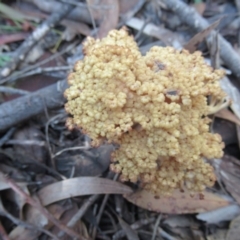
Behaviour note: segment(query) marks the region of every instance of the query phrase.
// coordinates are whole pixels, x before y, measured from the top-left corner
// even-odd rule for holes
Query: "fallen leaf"
[[[223,109],[219,111],[215,114],[214,115],[219,118],[225,119],[237,124],[240,126],[240,121],[237,117],[237,116],[232,113],[232,112],[225,108],[226,109]]]
[[[205,222],[209,224],[218,224],[223,221],[229,221],[231,220],[240,214],[240,207],[237,205],[230,205],[222,208],[207,212],[198,214],[196,217],[196,218]]]
[[[57,201],[72,197],[93,194],[119,194],[130,193],[133,191],[129,187],[117,182],[107,179],[100,178],[94,177],[80,177],[78,178],[74,178],[65,180],[51,184],[41,189],[38,193],[38,197],[42,204],[44,206],[48,205]],[[34,234],[30,231],[26,230],[23,227],[19,226],[13,230],[10,235],[11,240],[23,240],[25,239],[32,240],[37,238],[34,238],[40,234],[36,232]],[[38,213],[37,211],[31,210],[30,213],[31,216]],[[43,219],[38,223],[46,224]],[[55,217],[59,218],[60,215],[56,216],[57,212],[55,211]],[[38,216],[41,218],[41,215]],[[21,236],[21,238],[17,237]]]
[[[35,142],[40,144],[36,144],[28,145],[23,144],[23,145],[18,144],[14,145],[14,154],[18,155],[22,155],[24,159],[24,160],[20,162],[23,164],[29,165],[28,168],[31,172],[31,165],[33,167],[32,168],[36,168],[36,162],[38,163],[39,162],[45,164],[46,158],[47,160],[48,153],[46,149],[45,139],[42,133],[38,128],[37,126],[33,125],[26,125],[23,127],[18,129],[14,134],[13,139],[19,142],[25,143],[23,142],[27,140],[37,141]]]
[[[86,35],[84,36],[89,36],[91,35],[91,31],[90,27],[86,24],[85,23],[77,22],[70,20],[66,20],[66,19],[60,23],[66,27],[62,35],[62,39],[68,41],[69,41],[73,40],[76,35],[81,34]]]
[[[239,91],[231,82],[227,77],[224,77],[220,82],[220,84],[223,90],[227,93],[229,97],[232,101],[232,105],[231,103],[230,107],[239,119],[240,119],[240,95]]]
[[[215,22],[205,29],[198,33],[190,39],[188,43],[184,45],[184,48],[190,52],[191,53],[192,53],[197,50],[197,45],[203,41],[210,33],[213,29],[217,27],[221,20],[220,18],[219,20],[215,21]]]
[[[228,201],[212,193],[208,192],[201,193],[199,194],[197,193],[193,195],[186,191],[182,192],[179,190],[174,191],[171,196],[157,196],[145,190],[141,190],[134,193],[128,194],[124,196],[127,200],[138,206],[148,210],[158,212],[172,214],[196,213],[209,211],[229,205]]]
[[[119,15],[119,4],[118,0],[87,0],[87,2],[89,7],[89,11],[92,16],[98,15],[101,16],[100,25],[98,32],[98,37],[101,38],[105,37],[107,35],[109,31],[117,27]],[[94,16],[93,19],[94,21]]]
[[[180,228],[189,227],[189,228],[191,227],[195,225],[196,225],[196,223],[193,218],[189,215],[170,215],[170,216],[166,218],[163,222],[164,225],[167,225],[171,227],[171,228],[182,227]]]
[[[220,174],[220,179],[224,184],[227,190],[236,201],[240,204],[240,187],[239,183],[240,179],[240,166],[234,163],[239,162],[239,160],[231,156],[225,155],[222,159],[220,163],[219,170],[218,170]]]
[[[121,20],[118,25],[119,26],[125,25],[125,22],[132,18],[133,16],[137,14],[146,2],[145,0],[130,0],[132,1],[126,0],[122,0],[120,1],[119,2],[119,8],[121,19]]]
[[[204,12],[206,8],[206,3],[205,3],[201,1],[202,2],[198,2],[193,5],[193,6],[200,15],[202,15]]]
[[[131,188],[121,183],[117,182],[107,179],[95,177],[80,177],[68,179],[51,184],[43,188],[38,192],[38,196],[43,206],[65,199],[73,197],[86,195],[97,194],[123,194],[132,192]]]
[[[14,42],[22,40],[26,38],[29,34],[30,33],[21,32],[19,33],[17,33],[5,35],[1,35],[0,38],[0,45],[1,45]]]
[[[112,144],[103,144],[101,146],[87,150],[76,151],[71,154],[71,152],[66,152],[62,154],[56,158],[56,166],[58,171],[62,174],[69,177],[72,172],[73,167],[74,169],[74,173],[73,177],[88,176],[98,176],[104,172],[105,171],[106,171],[109,166],[111,157],[111,154],[115,148]]]
[[[237,217],[231,221],[229,229],[227,233],[226,240],[239,240],[240,232],[240,216]]]
[[[121,14],[125,14],[133,8],[140,2],[143,0],[130,0],[132,1],[126,0],[120,0],[119,2],[119,6],[120,12]]]
[[[134,17],[133,17],[127,21],[126,24],[126,25],[139,31],[141,31],[145,34],[149,36],[151,36],[161,40],[167,45],[170,45],[178,49],[182,48],[183,40],[183,39],[174,33],[167,29],[163,27],[158,26],[152,23],[148,23],[143,29],[144,24],[145,26],[145,21],[141,19]]]

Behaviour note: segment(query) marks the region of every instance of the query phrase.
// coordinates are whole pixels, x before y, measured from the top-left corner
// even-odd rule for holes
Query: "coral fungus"
[[[212,186],[215,181],[214,169],[204,160],[222,156],[223,143],[220,136],[209,132],[209,120],[207,116],[212,109],[208,102],[208,96],[221,101],[225,96],[219,85],[219,81],[225,73],[221,70],[214,70],[204,62],[200,52],[196,52],[192,54],[185,50],[178,51],[171,47],[153,47],[146,55],[142,56],[134,40],[125,29],[111,31],[107,37],[101,40],[95,40],[89,37],[84,45],[85,59],[76,63],[74,72],[70,74],[68,79],[70,86],[65,93],[67,100],[66,109],[73,117],[68,119],[67,124],[70,128],[76,126],[82,129],[93,139],[93,145],[99,145],[103,139],[119,144],[119,149],[114,152],[111,167],[113,171],[121,173],[121,180],[134,182],[140,181],[143,187],[155,193],[169,194],[173,189],[185,187],[191,191],[202,191],[207,186]]]

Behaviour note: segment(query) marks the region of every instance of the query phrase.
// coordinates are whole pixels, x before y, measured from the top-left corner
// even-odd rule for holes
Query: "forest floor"
[[[143,240],[147,239],[182,240],[239,240],[240,230],[240,43],[240,1],[212,0],[92,0],[83,1],[73,0],[13,0],[9,1],[3,0],[0,5],[0,166],[0,239],[6,240],[57,239],[116,239]],[[63,107],[66,101],[63,94],[68,86],[67,77],[76,62],[84,58],[82,45],[87,36],[103,39],[111,29],[120,29],[123,25],[127,27],[129,34],[133,36],[143,56],[152,46],[171,46],[179,50],[185,48],[191,52],[201,51],[204,58],[213,68],[224,68],[226,75],[220,84],[231,101],[230,105],[211,116],[211,131],[220,134],[225,145],[223,158],[210,161],[215,170],[217,180],[214,186],[202,193],[193,194],[176,190],[171,196],[155,196],[139,188],[136,184],[122,182],[118,180],[119,175],[110,171],[109,166],[114,148],[112,144],[103,144],[97,148],[91,147],[91,139],[78,129],[70,130],[65,125],[68,115]]]

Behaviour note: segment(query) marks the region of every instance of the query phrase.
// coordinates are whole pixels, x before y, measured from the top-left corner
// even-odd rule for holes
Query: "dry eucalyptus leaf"
[[[163,224],[166,225],[170,226],[172,228],[181,227],[179,228],[184,228],[188,227],[191,228],[192,226],[196,226],[197,224],[194,220],[192,216],[186,215],[171,215],[163,221]]]
[[[229,221],[236,217],[236,216],[240,214],[240,207],[237,205],[228,205],[230,206],[223,207],[212,211],[201,213],[197,215],[197,219],[201,220],[209,224],[218,224],[223,221]]]
[[[126,14],[128,12],[138,4],[141,0],[130,0],[132,1],[126,0],[121,0],[119,1],[120,13],[122,14]]]
[[[100,16],[100,26],[98,32],[98,37],[101,38],[105,37],[108,33],[111,30],[117,27],[119,15],[119,1],[117,0],[87,0],[87,2],[89,6],[89,10],[93,17],[94,16]]]
[[[114,151],[115,147],[111,144],[103,144],[101,146],[87,150],[79,151],[75,151],[77,152],[70,155],[68,151],[66,154],[63,154],[56,158],[56,166],[58,171],[62,174],[66,176],[71,176],[69,175],[73,174],[73,170],[74,168],[74,173],[73,177],[88,176],[97,176],[101,175],[104,171],[106,171],[109,166],[111,158],[111,153]]]
[[[238,118],[240,119],[240,95],[239,91],[230,81],[227,77],[224,77],[220,82],[220,84],[222,88],[228,95],[232,101],[231,108]]]
[[[94,194],[124,194],[133,192],[131,188],[121,183],[112,180],[94,177],[78,177],[74,178],[68,179],[51,184],[43,188],[38,192],[38,196],[41,202],[44,206],[61,200],[73,197]]]
[[[227,235],[226,240],[239,240],[240,236],[239,238],[240,234],[240,216],[237,217],[233,220],[231,221],[229,229],[227,233]]]
[[[76,213],[79,209],[78,203],[72,202],[68,205],[71,205],[71,208],[66,209],[66,210],[61,216],[60,220],[62,224],[67,225],[68,223]],[[84,223],[80,220],[76,221],[78,222],[71,228],[76,232],[79,233],[79,234],[87,239],[89,239],[89,237],[88,232]],[[59,228],[54,225],[51,229],[51,233],[52,233],[56,236],[57,236],[59,232]],[[66,239],[66,240],[70,237],[65,234],[63,238],[61,238],[61,240]]]
[[[200,15],[202,15],[204,12],[206,8],[206,3],[202,2],[195,2],[193,6]]]
[[[228,120],[234,123],[239,125],[240,127],[240,121],[237,117],[237,116],[232,113],[232,112],[225,108],[225,109],[220,110],[220,111],[213,115],[217,116],[216,117]]]
[[[12,240],[33,240],[38,238],[36,237],[38,237],[40,233],[38,231],[34,230],[27,230],[23,227],[19,226],[17,227],[10,232],[9,237]]]
[[[209,192],[205,192],[200,194],[196,193],[195,195],[191,195],[188,191],[182,192],[179,190],[174,191],[171,196],[156,196],[153,194],[144,190],[141,190],[134,193],[126,195],[126,193],[124,196],[127,200],[138,206],[148,210],[158,212],[172,214],[196,213],[209,211],[229,205],[229,202],[222,198],[214,194]]]
[[[127,21],[126,24],[126,25],[139,31],[141,31],[141,29],[143,33],[149,36],[151,36],[161,40],[162,41],[167,45],[170,45],[177,49],[183,48],[182,47],[183,43],[183,39],[178,35],[163,27],[159,26],[156,25],[152,23],[148,23],[144,28],[143,31],[142,29],[145,24],[145,22],[141,19],[134,17],[133,17]]]
[[[220,179],[224,184],[227,190],[236,201],[240,204],[240,184],[239,186],[240,178],[240,166],[239,164],[235,164],[239,162],[239,160],[231,156],[225,155],[222,159],[220,163],[219,170],[220,175]]]
[[[62,39],[68,41],[72,41],[76,35],[81,34],[86,35],[84,36],[89,36],[91,35],[91,31],[90,27],[86,24],[85,23],[77,22],[70,20],[64,20],[62,23],[66,28],[63,33],[62,35]]]
[[[188,43],[184,45],[184,48],[190,52],[191,53],[192,53],[197,50],[197,45],[203,41],[210,33],[213,29],[217,27],[221,20],[222,19],[220,19],[216,21],[208,27],[195,35],[195,36],[190,39]]]

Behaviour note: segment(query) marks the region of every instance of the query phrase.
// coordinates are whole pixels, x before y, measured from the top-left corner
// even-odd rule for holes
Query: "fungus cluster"
[[[214,108],[208,104],[210,98],[221,101],[225,96],[219,85],[219,81],[225,73],[221,70],[214,70],[204,62],[200,52],[196,52],[192,54],[185,50],[178,51],[171,47],[153,47],[146,55],[142,56],[134,40],[125,29],[111,31],[107,37],[99,41],[89,37],[84,45],[84,59],[76,63],[74,72],[69,75],[68,79],[70,87],[66,90],[65,95],[67,99],[65,110],[73,116],[67,120],[67,125],[70,129],[76,126],[81,129],[93,139],[92,143],[95,147],[105,140],[119,144],[119,148],[113,153],[111,169],[120,174],[123,181],[140,182],[144,188],[156,193],[168,194],[175,188],[186,188],[192,191],[203,191],[206,186],[212,186],[215,181],[214,169],[204,160],[222,157],[223,144],[220,135],[209,133],[209,121],[208,114]]]

